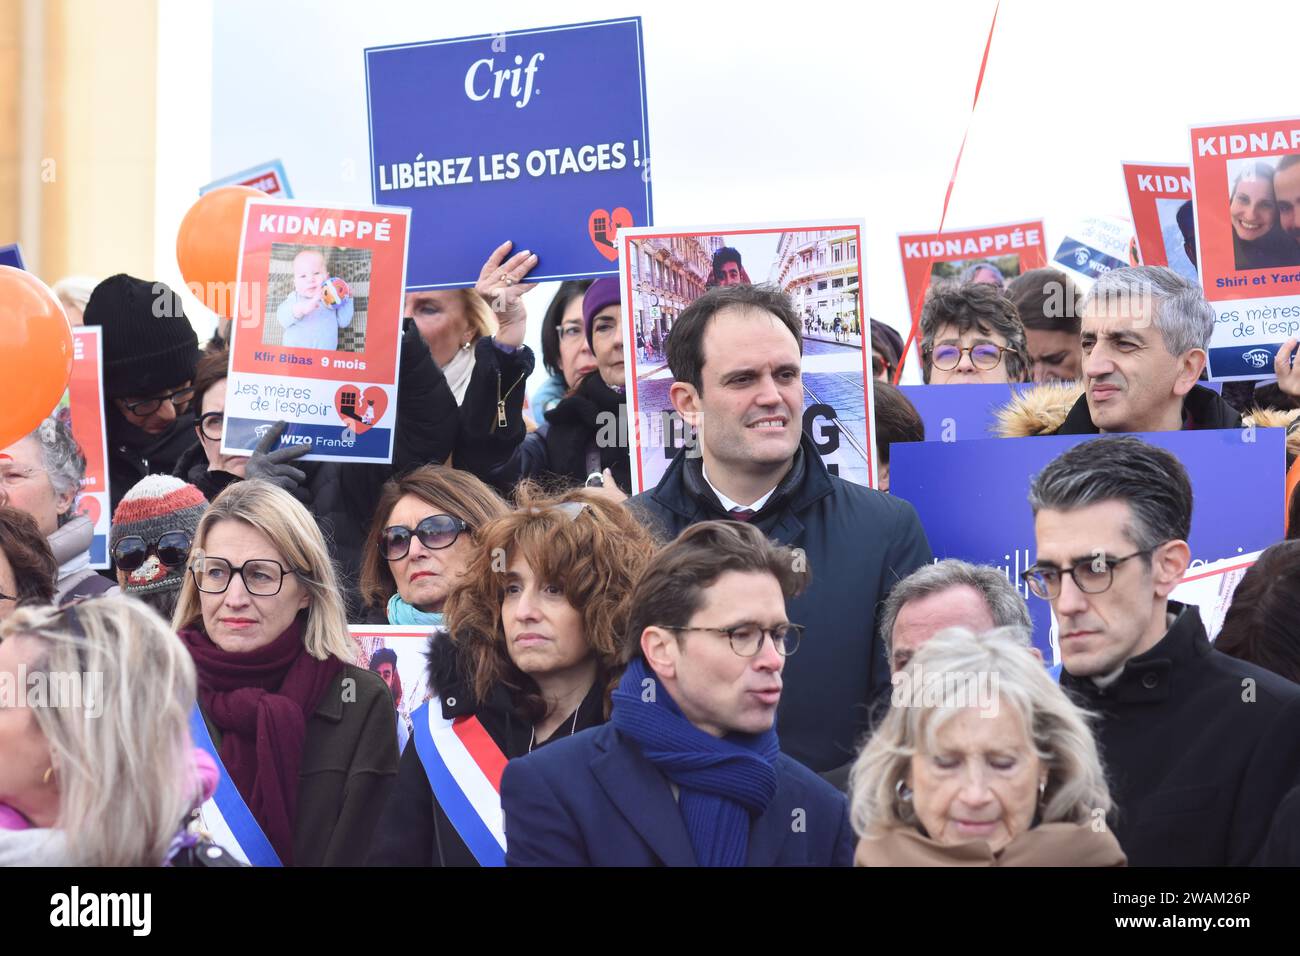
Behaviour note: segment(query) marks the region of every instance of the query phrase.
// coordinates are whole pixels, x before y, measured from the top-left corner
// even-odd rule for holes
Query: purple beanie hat
[[[620,283],[616,277],[604,277],[594,281],[585,293],[583,301],[583,324],[584,332],[589,348],[592,348],[592,326],[595,315],[608,305],[621,303]]]

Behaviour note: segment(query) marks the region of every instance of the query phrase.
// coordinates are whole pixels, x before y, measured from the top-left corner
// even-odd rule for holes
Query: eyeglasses
[[[872,353],[872,361],[873,377],[878,378],[888,370],[892,374],[892,369],[887,361],[881,355]]]
[[[171,567],[183,566],[188,555],[191,544],[190,534],[185,531],[169,531],[163,533],[153,545],[141,536],[126,536],[118,540],[113,547],[113,559],[117,568],[127,571],[136,570],[144,564],[152,550],[161,564]]]
[[[412,537],[417,537],[422,545],[428,550],[440,550],[453,546],[461,533],[469,530],[469,526],[464,520],[444,514],[436,514],[421,520],[414,529],[399,525],[385,528],[381,533],[380,548],[385,559],[390,562],[404,559],[409,552]]]
[[[960,364],[963,354],[969,353],[973,367],[983,370],[990,370],[997,367],[1002,362],[1002,353],[1014,350],[989,343],[982,343],[969,347],[960,347],[949,345],[940,345],[931,351],[931,363],[934,368],[946,371],[955,369]]]
[[[770,636],[778,654],[784,657],[794,654],[800,643],[805,628],[801,625],[787,622],[770,628],[765,628],[753,623],[747,623],[728,628],[654,625],[663,629],[676,632],[693,631],[704,631],[718,633],[727,635],[732,650],[739,656],[749,658],[758,654],[765,638]]]
[[[224,411],[213,411],[200,416],[199,423],[201,434],[206,438],[214,441],[222,439],[224,416]]]
[[[1041,567],[1034,566],[1021,573],[1021,578],[1035,595],[1046,600],[1054,600],[1060,595],[1062,575],[1067,574],[1072,577],[1077,588],[1085,594],[1096,594],[1106,592],[1113,583],[1114,567],[1135,557],[1152,554],[1155,549],[1147,549],[1119,558],[1099,557],[1091,561],[1064,568]]]
[[[582,326],[577,324],[559,325],[558,332],[558,336],[561,340],[568,339],[578,339],[584,337],[584,331]]]
[[[234,566],[226,559],[204,555],[195,559],[191,570],[197,587],[201,592],[216,594],[225,593],[236,574],[240,576],[248,593],[257,596],[273,596],[280,592],[285,574],[298,574],[296,569],[286,568],[276,561],[268,559],[257,559],[245,562],[242,566]]]
[[[175,408],[179,410],[188,404],[193,398],[195,393],[193,387],[186,387],[166,395],[157,397],[123,402],[123,406],[134,415],[142,417],[155,413],[160,407],[163,401],[170,401]]]

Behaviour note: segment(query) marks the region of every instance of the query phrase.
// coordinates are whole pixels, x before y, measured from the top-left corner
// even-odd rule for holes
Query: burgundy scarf
[[[301,622],[297,619],[270,644],[248,652],[230,653],[216,646],[199,625],[178,632],[194,659],[198,674],[198,699],[205,714],[221,732],[219,755],[234,784],[284,865],[291,865],[299,775],[307,720],[344,664],[332,656],[323,661],[313,658],[302,645]]]

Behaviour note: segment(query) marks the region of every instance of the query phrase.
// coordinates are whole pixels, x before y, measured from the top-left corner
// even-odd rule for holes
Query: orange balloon
[[[264,191],[244,186],[226,186],[214,190],[200,197],[187,212],[178,230],[176,252],[180,271],[190,290],[212,311],[225,318],[233,318],[239,251],[245,204],[249,198],[263,199],[268,197]]]
[[[73,356],[73,345],[71,327],[62,307],[51,290],[32,274],[12,267],[0,265],[0,382],[6,383],[7,393],[0,405],[0,448],[7,447],[30,433],[53,412],[63,395],[71,375]]]

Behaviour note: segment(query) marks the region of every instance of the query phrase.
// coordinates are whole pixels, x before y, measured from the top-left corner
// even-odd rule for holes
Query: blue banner
[[[1266,344],[1247,344],[1224,347],[1214,347],[1209,350],[1209,362],[1216,377],[1246,377],[1273,378],[1276,353],[1283,343],[1280,339],[1278,342]]]
[[[1019,391],[1035,387],[1031,384],[956,384],[950,385],[923,385],[901,386],[900,390],[917,411],[924,422],[926,441],[958,441],[996,437],[996,412],[1010,402],[1013,388]]]
[[[355,463],[359,462],[386,463],[390,457],[390,430],[385,428],[373,428],[361,433],[350,431],[342,425],[323,425],[306,422],[290,422],[282,436],[279,447],[303,443],[305,439],[311,439],[313,460],[322,460],[327,457]],[[267,419],[225,418],[225,440],[230,447],[255,448],[276,421]]]
[[[1128,267],[1129,263],[1116,258],[1078,240],[1067,238],[1059,246],[1054,257],[1053,262],[1067,267],[1086,276],[1096,278],[1108,271]]]
[[[620,227],[652,225],[650,167],[641,21],[633,18],[366,49],[365,55],[373,200],[376,204],[408,206],[413,210],[407,289],[472,287],[491,252],[508,238],[516,251],[531,250],[540,258],[529,280],[542,281],[617,274],[616,232]]]
[[[25,266],[19,245],[15,244],[0,246],[0,265],[4,265],[23,270],[25,271]]]
[[[1051,620],[1048,602],[1031,595],[1020,579],[1020,573],[1036,562],[1033,516],[1027,500],[1030,482],[1050,461],[1074,445],[1100,437],[1079,435],[898,444],[891,453],[891,493],[910,501],[918,511],[936,559],[951,557],[1002,568],[1028,602],[1034,625],[1034,640],[1048,663],[1060,662],[1059,653],[1050,643]],[[1285,449],[1283,429],[1228,429],[1141,434],[1137,437],[1175,453],[1189,473],[1195,503],[1189,543],[1194,567],[1268,547],[1283,538]]]

